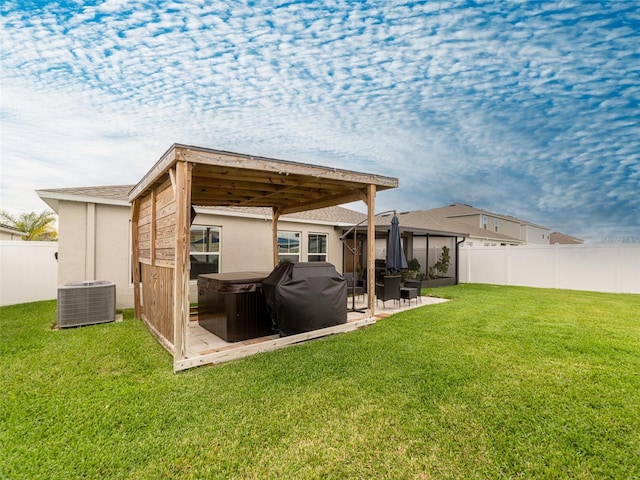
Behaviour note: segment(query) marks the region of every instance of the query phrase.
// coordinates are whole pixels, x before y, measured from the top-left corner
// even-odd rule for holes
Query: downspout
[[[428,280],[430,279],[429,270],[429,244],[430,244],[429,240],[430,236],[428,232],[426,235],[426,258],[425,275],[427,282],[427,286],[428,284]]]
[[[465,237],[462,238],[462,240],[458,241],[457,240],[458,237],[456,236],[455,252],[456,256],[455,280],[455,284],[458,285],[459,283],[459,246],[465,241]]]

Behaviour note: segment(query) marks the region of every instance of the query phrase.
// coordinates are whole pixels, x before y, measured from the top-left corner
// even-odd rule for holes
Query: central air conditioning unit
[[[57,320],[58,326],[62,328],[110,322],[115,321],[116,309],[116,302],[115,283],[108,281],[74,281],[58,287]]]

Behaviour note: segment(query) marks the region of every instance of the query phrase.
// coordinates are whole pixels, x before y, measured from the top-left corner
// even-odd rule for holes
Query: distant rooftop
[[[582,239],[558,232],[552,232],[550,235],[550,244],[582,244],[585,242]]]

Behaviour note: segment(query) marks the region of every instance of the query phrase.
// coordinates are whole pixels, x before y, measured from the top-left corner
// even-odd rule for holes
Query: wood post
[[[192,165],[179,160],[176,165],[175,193],[176,211],[176,244],[173,283],[173,288],[174,352],[174,365],[179,361],[186,358],[187,346],[187,332],[189,317],[190,243],[190,218],[191,196],[191,181]]]
[[[375,205],[376,185],[370,184],[367,189],[368,222],[367,225],[367,267],[368,307],[371,316],[375,316]]]
[[[278,220],[280,216],[281,208],[273,207],[272,221],[272,225],[273,255],[273,262],[274,268],[278,266],[279,261],[278,260]]]
[[[135,318],[141,318],[142,312],[140,289],[141,277],[139,255],[139,231],[140,197],[132,202],[131,225],[131,236],[133,271],[133,285]]]

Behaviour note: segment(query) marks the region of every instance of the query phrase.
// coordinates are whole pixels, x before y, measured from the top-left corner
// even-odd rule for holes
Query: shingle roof
[[[133,186],[134,185],[115,185],[113,186],[74,187],[70,188],[46,189],[41,189],[37,192],[46,192],[61,195],[69,195],[81,197],[100,198],[128,202],[128,195]]]
[[[0,224],[0,230],[9,233],[18,235],[25,236],[28,234],[26,233],[21,231],[12,226],[1,223]]]
[[[499,241],[520,242],[519,240],[510,236],[476,227],[460,221],[440,215],[437,210],[439,209],[431,210],[418,210],[398,213],[398,217],[401,227],[410,228],[425,228],[431,230],[451,233],[495,240]],[[376,218],[377,224],[385,224],[390,223],[392,216]]]
[[[463,216],[483,214],[506,219],[519,223],[522,225],[528,225],[541,228],[547,228],[528,221],[517,218],[509,215],[497,213],[478,208],[465,204],[455,204],[437,208],[435,208],[428,211],[450,218],[453,218]]]
[[[550,235],[550,244],[583,244],[584,240],[559,232],[552,232]]]

